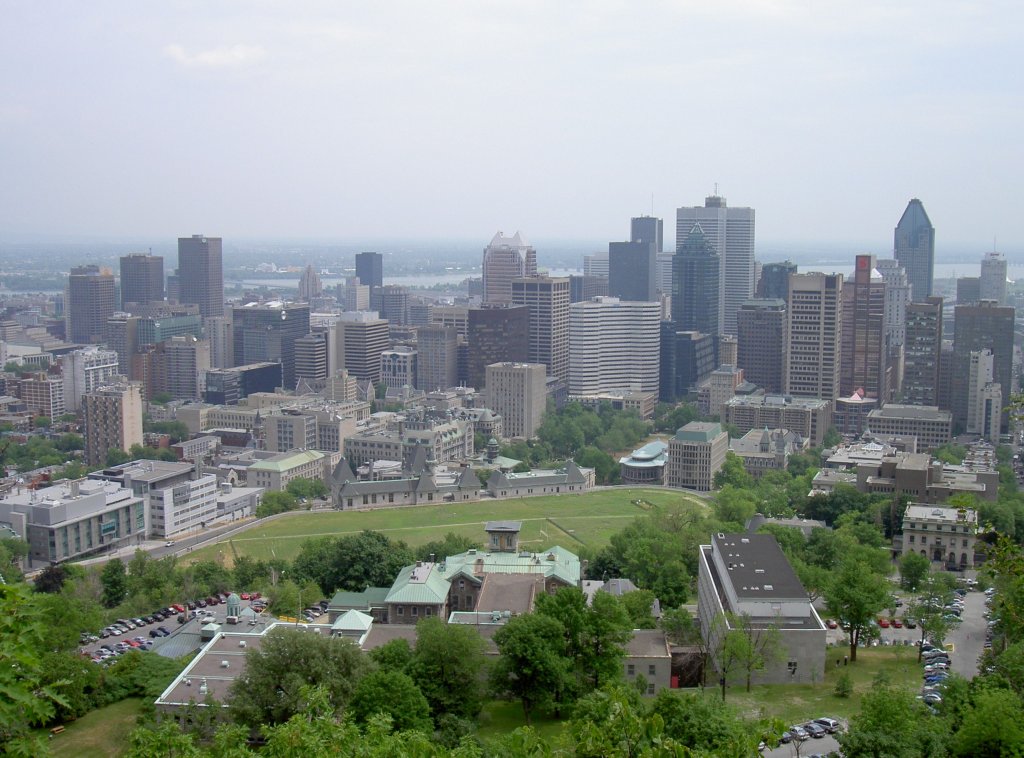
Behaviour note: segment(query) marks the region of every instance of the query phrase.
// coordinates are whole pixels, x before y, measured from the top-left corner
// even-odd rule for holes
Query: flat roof
[[[919,406],[889,403],[868,413],[869,420],[873,418],[903,418],[920,420],[951,421],[952,415],[950,411],[942,410],[935,406]]]
[[[722,434],[722,428],[720,424],[712,422],[690,422],[678,430],[674,438],[680,441],[710,442]]]
[[[760,599],[807,598],[807,593],[779,546],[775,537],[767,534],[718,534],[713,539],[714,548],[726,568],[728,576],[723,578],[730,582],[737,597],[742,600]]]

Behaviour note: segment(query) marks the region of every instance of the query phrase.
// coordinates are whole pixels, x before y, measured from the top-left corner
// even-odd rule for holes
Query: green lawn
[[[616,488],[579,495],[566,495],[459,503],[443,503],[435,505],[360,511],[304,513],[254,525],[247,531],[229,541],[199,549],[187,556],[189,562],[222,557],[228,566],[236,556],[247,555],[257,559],[294,558],[305,539],[357,533],[363,530],[375,530],[414,546],[442,537],[449,531],[483,541],[483,524],[490,520],[512,519],[524,522],[519,542],[528,548],[542,549],[557,543],[571,550],[585,544],[601,548],[610,537],[653,505],[664,505],[688,500],[703,503],[699,498],[682,493],[659,489]]]
[[[65,725],[65,731],[49,740],[55,758],[107,758],[118,755],[128,747],[128,734],[135,728],[137,719],[143,709],[143,700],[139,698],[130,698],[91,712],[79,719]]]
[[[508,734],[518,728],[526,725],[521,702],[491,701],[484,706],[479,718],[477,735],[483,740],[497,738]],[[549,741],[554,739],[562,733],[564,726],[564,722],[544,714],[535,712],[532,717],[531,725],[542,738]]]
[[[781,718],[786,724],[797,723],[824,716],[846,718],[859,710],[862,696],[872,688],[872,681],[882,671],[892,685],[917,692],[922,683],[922,666],[916,661],[917,649],[913,646],[903,647],[882,647],[859,650],[857,663],[836,667],[835,662],[849,652],[848,647],[831,647],[827,649],[825,681],[819,684],[769,685],[754,686],[748,694],[741,683],[731,686],[727,689],[727,700],[743,714],[750,717],[762,715]],[[837,679],[843,671],[849,672],[854,686],[854,694],[848,698],[838,698],[833,693]],[[717,696],[719,690],[708,687],[707,693]]]

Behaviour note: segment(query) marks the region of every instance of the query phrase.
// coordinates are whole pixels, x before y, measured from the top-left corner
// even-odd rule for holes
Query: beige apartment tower
[[[842,318],[843,275],[839,274],[810,273],[791,275],[789,279],[789,298],[787,318],[787,345],[784,375],[786,394],[801,397],[813,397],[832,401],[839,395]]]
[[[526,305],[528,309],[528,361],[532,363],[544,363],[549,374],[563,380],[568,380],[569,362],[569,321],[570,283],[568,277],[545,277],[516,278],[512,283],[512,302],[517,305]]]
[[[92,466],[103,465],[106,461],[108,450],[112,448],[127,451],[135,444],[143,445],[143,426],[142,385],[132,382],[105,386],[83,396],[83,406],[85,433],[85,450],[87,463]]]
[[[489,408],[502,416],[505,437],[528,439],[534,437],[541,423],[546,406],[546,365],[538,363],[506,363],[489,364],[486,368],[486,383]]]

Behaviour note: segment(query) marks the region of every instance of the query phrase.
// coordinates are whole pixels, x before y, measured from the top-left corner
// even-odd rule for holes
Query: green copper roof
[[[249,467],[249,471],[259,471],[284,472],[307,463],[320,460],[325,457],[323,453],[310,450],[302,450],[282,454],[256,463]]]

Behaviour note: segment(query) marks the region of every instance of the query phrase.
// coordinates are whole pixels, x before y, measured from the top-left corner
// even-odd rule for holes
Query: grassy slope
[[[225,544],[211,545],[189,554],[186,560],[193,561],[217,558],[220,553],[228,566],[235,555],[247,555],[257,558],[294,558],[305,539],[323,536],[338,536],[366,530],[381,531],[391,538],[403,540],[413,546],[443,537],[449,530],[483,542],[483,524],[488,520],[507,519],[522,520],[521,542],[526,548],[542,549],[557,543],[569,549],[585,544],[600,547],[615,533],[648,508],[648,504],[661,505],[680,502],[687,499],[703,503],[690,495],[659,489],[616,488],[579,495],[564,495],[462,503],[443,503],[435,505],[360,511],[307,513],[258,524]]]
[[[128,735],[135,728],[137,718],[143,709],[143,700],[138,698],[130,698],[91,712],[75,721],[65,725],[65,731],[49,740],[55,758],[106,758],[122,754],[128,747]]]

